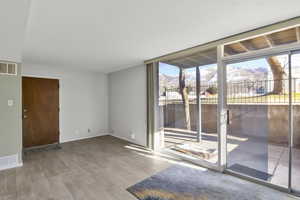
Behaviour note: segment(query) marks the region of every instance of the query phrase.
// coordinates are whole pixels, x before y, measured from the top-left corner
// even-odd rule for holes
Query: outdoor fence
[[[291,94],[292,103],[300,103],[300,78],[293,78],[291,81],[292,92],[289,93],[289,79],[277,80],[270,80],[248,81],[231,82],[227,83],[227,100],[228,104],[289,104],[289,97]],[[201,83],[200,88],[200,98],[201,104],[217,104],[218,98],[218,88],[217,83],[205,84]],[[179,88],[165,88],[160,91],[160,105],[164,105],[172,103],[182,103],[182,97]],[[196,87],[188,87],[188,95],[190,104],[196,104],[197,100]],[[272,94],[275,85],[282,87],[281,92],[276,94]]]

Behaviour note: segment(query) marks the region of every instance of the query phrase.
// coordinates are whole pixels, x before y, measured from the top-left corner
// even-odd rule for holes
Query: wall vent
[[[0,75],[17,75],[17,64],[13,63],[10,63],[0,62]]]

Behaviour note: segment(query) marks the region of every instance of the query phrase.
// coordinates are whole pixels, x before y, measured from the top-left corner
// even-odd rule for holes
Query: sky
[[[175,66],[164,63],[160,63],[160,65],[159,72],[166,75],[173,76],[178,76],[179,74],[179,68]],[[209,65],[201,66],[201,69],[209,68],[212,67],[216,67],[216,64],[213,64]],[[195,68],[190,68],[186,69],[187,72],[191,72],[195,71]]]
[[[266,60],[264,59],[257,59],[259,60],[248,61],[240,63],[231,64],[228,66],[233,67],[233,66],[236,67],[253,68],[253,66],[262,67],[268,67],[268,64]],[[178,76],[179,72],[179,68],[175,66],[164,63],[160,63],[160,65],[159,72],[166,75],[173,76]],[[200,70],[209,68],[214,67],[216,68],[217,65],[215,64],[209,64],[211,65],[207,65],[201,66]],[[185,71],[190,72],[195,71],[195,68],[189,68]]]
[[[236,63],[228,65],[228,67],[232,67],[241,68],[241,67],[246,68],[259,68],[257,67],[265,68],[269,70],[269,65],[266,60],[265,58],[262,58],[258,59]],[[160,65],[159,72],[166,75],[173,76],[178,76],[179,74],[179,68],[175,66],[164,63],[160,63]],[[300,54],[297,54],[292,56],[292,61],[293,65],[298,66],[300,66]],[[283,65],[287,65],[288,61],[288,56],[286,55],[282,55],[280,56],[276,56]],[[203,69],[211,68],[212,67],[216,67],[216,64],[213,64],[209,65],[201,66],[200,70]],[[195,70],[195,68],[191,68],[187,69],[187,72],[191,72]]]

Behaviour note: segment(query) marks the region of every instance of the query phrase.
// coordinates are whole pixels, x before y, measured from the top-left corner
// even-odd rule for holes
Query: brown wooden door
[[[22,77],[22,86],[23,118],[23,147],[26,148],[50,144],[59,143],[59,81],[55,79],[33,78],[31,77]]]

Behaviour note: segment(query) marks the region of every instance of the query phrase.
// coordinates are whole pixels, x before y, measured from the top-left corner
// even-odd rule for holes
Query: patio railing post
[[[292,155],[293,137],[293,98],[292,83],[293,85],[292,78],[292,65],[291,61],[292,57],[292,53],[290,52],[288,56],[289,56],[288,71],[288,80],[289,100],[289,140],[288,144],[289,148],[289,162],[288,187],[290,193],[292,189]]]
[[[196,86],[197,106],[198,117],[197,130],[197,142],[201,142],[202,138],[202,121],[201,117],[202,113],[201,106],[200,86],[201,88],[200,83],[200,71],[199,67],[196,67]]]

